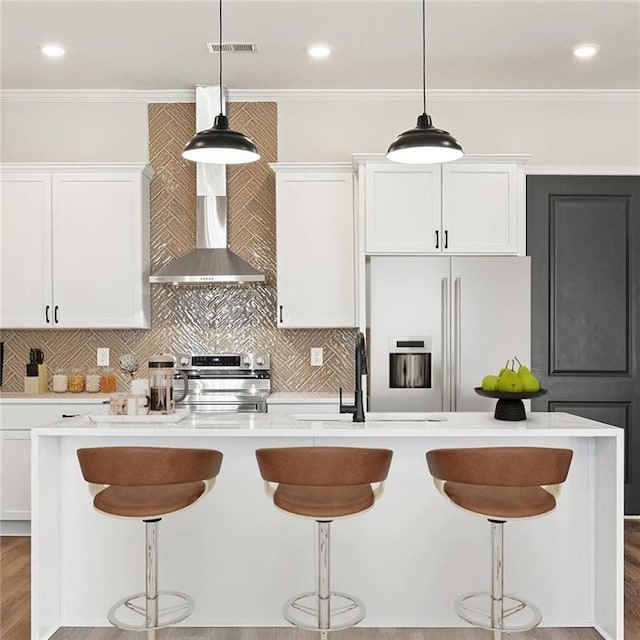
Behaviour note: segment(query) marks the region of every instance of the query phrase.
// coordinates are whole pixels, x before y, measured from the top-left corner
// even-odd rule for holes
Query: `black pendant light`
[[[182,154],[184,158],[195,162],[221,164],[240,164],[253,162],[259,159],[260,155],[254,142],[247,136],[230,128],[228,119],[223,113],[222,54],[222,0],[219,0],[219,40],[220,44],[219,57],[220,109],[219,115],[215,117],[214,124],[212,128],[198,132],[185,146]]]
[[[425,10],[426,0],[422,0],[422,24],[423,46],[422,52],[423,104],[423,113],[418,117],[416,127],[400,134],[389,147],[386,158],[394,162],[420,164],[442,163],[458,159],[464,155],[462,148],[455,138],[446,131],[434,127],[431,118],[426,112],[426,29]]]

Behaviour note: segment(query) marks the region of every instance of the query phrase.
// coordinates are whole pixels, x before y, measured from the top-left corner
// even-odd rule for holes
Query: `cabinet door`
[[[365,241],[367,253],[440,253],[442,245],[440,234],[441,220],[441,165],[432,165],[425,167],[410,167],[391,164],[367,164],[365,171]]]
[[[55,326],[81,328],[131,328],[148,326],[143,308],[142,282],[149,277],[143,265],[143,221],[141,176],[137,173],[80,173],[55,175],[53,185],[53,290]]]
[[[1,324],[3,328],[37,328],[51,326],[52,315],[51,307],[51,185],[49,173],[7,173],[2,176],[1,203],[2,207],[1,222]]]
[[[0,479],[0,520],[30,520],[30,430],[15,430],[13,431],[0,431],[0,460],[1,464]]]
[[[277,244],[278,326],[284,328],[355,327],[355,281],[353,183],[352,171],[280,173],[276,178]]]
[[[442,223],[444,236],[444,251],[448,253],[487,254],[517,254],[518,171],[514,165],[485,164],[450,164],[443,166],[442,187]]]

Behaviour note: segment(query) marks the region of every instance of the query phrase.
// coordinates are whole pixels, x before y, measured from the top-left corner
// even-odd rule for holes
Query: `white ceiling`
[[[515,0],[497,2],[441,0],[427,0],[427,89],[582,90],[640,89],[640,0],[579,1]],[[2,0],[2,90],[190,90],[197,84],[218,84],[218,57],[207,52],[205,42],[218,40],[218,2],[158,1],[50,1]],[[257,54],[224,54],[224,83],[230,90],[259,90],[418,89],[421,85],[421,0],[224,0],[224,42],[255,42]],[[594,61],[577,60],[568,53],[571,46],[584,41],[599,43],[602,52]],[[304,47],[319,40],[331,44],[335,52],[328,60],[314,61],[307,56]],[[65,44],[69,53],[57,61],[43,58],[38,45],[52,41]]]

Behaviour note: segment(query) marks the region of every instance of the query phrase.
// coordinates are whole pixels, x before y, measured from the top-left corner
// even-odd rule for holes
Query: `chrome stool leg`
[[[187,618],[194,610],[194,600],[186,594],[175,591],[158,591],[158,525],[160,518],[152,520],[145,520],[146,539],[145,560],[146,583],[145,592],[132,595],[122,599],[114,604],[109,610],[108,619],[111,624],[120,629],[138,631],[147,631],[147,640],[157,640],[157,629],[173,625]],[[124,621],[116,614],[121,607],[143,618],[144,622],[137,623]],[[161,607],[160,602],[161,598],[170,600],[167,606]]]
[[[294,626],[304,629],[318,631],[321,640],[326,640],[329,632],[349,628],[357,624],[364,619],[366,612],[365,603],[353,596],[345,593],[330,590],[330,521],[316,521],[317,531],[318,562],[317,567],[317,591],[307,592],[295,596],[289,599],[283,607],[283,617]]]
[[[504,593],[503,586],[503,561],[504,557],[503,536],[504,521],[490,520],[492,528],[491,538],[492,552],[492,592],[475,592],[463,595],[455,602],[455,609],[458,616],[474,626],[488,630],[493,631],[493,640],[503,640],[503,633],[521,632],[532,629],[539,625],[542,619],[539,609],[531,603],[521,598]],[[521,613],[519,622],[510,620],[510,616],[517,616]]]

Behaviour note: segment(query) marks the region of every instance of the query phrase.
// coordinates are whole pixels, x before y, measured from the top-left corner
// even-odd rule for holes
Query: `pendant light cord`
[[[222,10],[222,0],[220,0],[219,3],[219,70],[219,83],[220,105],[220,114],[223,115],[223,98],[222,75],[223,58],[222,41],[222,23],[223,19]]]
[[[426,0],[423,0],[422,5],[422,38],[423,40],[422,57],[423,101],[423,113],[426,114]]]

